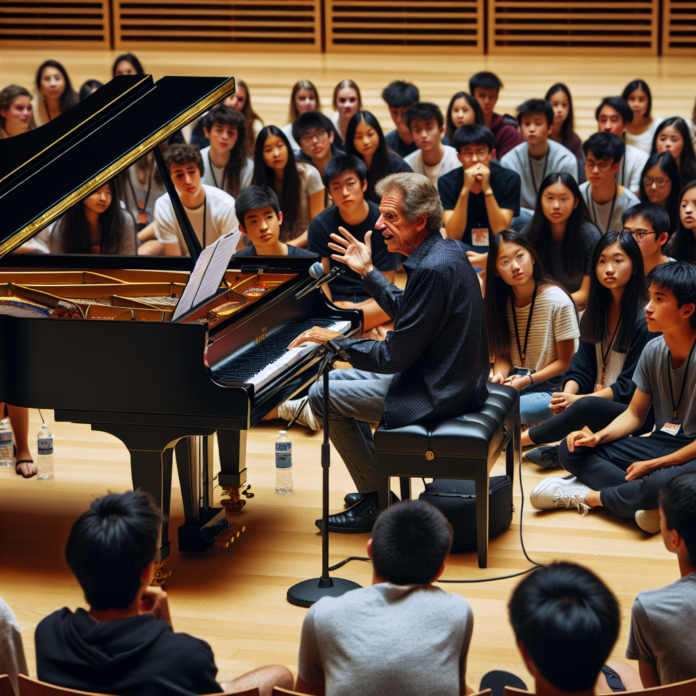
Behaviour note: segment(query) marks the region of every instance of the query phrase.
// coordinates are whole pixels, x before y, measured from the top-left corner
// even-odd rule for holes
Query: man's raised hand
[[[339,252],[330,256],[335,260],[344,263],[359,275],[363,276],[372,268],[371,253],[371,241],[372,231],[367,232],[365,236],[365,243],[358,241],[343,227],[339,227],[340,235],[332,233],[331,237],[335,242],[328,245],[332,250]]]

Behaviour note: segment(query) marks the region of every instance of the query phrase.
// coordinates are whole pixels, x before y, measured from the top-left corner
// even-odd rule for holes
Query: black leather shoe
[[[354,505],[340,513],[328,516],[328,531],[334,533],[355,534],[370,533],[379,514],[377,504],[373,501],[371,496],[367,497],[363,497]],[[322,531],[322,519],[317,519],[314,524]]]
[[[344,497],[344,502],[347,508],[355,505],[361,498],[363,495],[357,492],[349,493]],[[400,501],[398,497],[391,491],[391,505]]]

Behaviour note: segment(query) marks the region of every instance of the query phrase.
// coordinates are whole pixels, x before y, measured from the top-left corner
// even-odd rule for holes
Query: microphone
[[[317,279],[321,278],[325,274],[323,266],[321,262],[316,262],[309,268],[309,273],[312,278]]]
[[[319,289],[324,285],[330,282],[340,275],[347,271],[338,267],[334,267],[329,273],[325,275],[323,267],[320,262],[316,262],[310,267],[309,272],[312,277],[316,280],[295,294],[295,298],[300,299],[314,290]]]

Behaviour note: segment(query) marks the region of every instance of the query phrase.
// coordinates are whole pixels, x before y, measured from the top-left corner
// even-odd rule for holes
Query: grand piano
[[[0,401],[20,406],[54,409],[56,420],[90,424],[92,429],[109,433],[121,440],[130,452],[133,485],[150,493],[165,515],[157,561],[161,564],[171,552],[168,527],[174,450],[186,518],[177,535],[180,551],[202,551],[239,533],[227,520],[224,509],[240,509],[247,480],[245,461],[247,431],[273,409],[316,379],[324,348],[313,346],[289,353],[286,349],[292,338],[313,325],[332,327],[349,336],[360,330],[361,312],[336,308],[317,290],[296,299],[296,294],[314,282],[308,271],[314,259],[289,257],[232,257],[217,294],[173,321],[173,313],[201,249],[163,163],[159,144],[234,91],[234,78],[166,77],[156,82],[149,76],[122,76],[113,80],[64,114],[36,130],[0,142]],[[190,255],[181,257],[21,254],[12,252],[151,150],[172,201]],[[213,435],[217,434],[220,472],[213,475]],[[228,492],[223,506],[216,506],[216,485]]]

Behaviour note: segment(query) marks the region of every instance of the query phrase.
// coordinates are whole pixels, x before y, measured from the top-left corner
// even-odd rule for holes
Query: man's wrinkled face
[[[389,251],[393,253],[399,253],[410,256],[417,247],[419,224],[419,220],[412,222],[407,219],[403,211],[403,193],[397,188],[391,190],[383,197],[379,207],[380,216],[375,226],[377,230],[381,232]],[[421,223],[420,228],[424,227]]]

